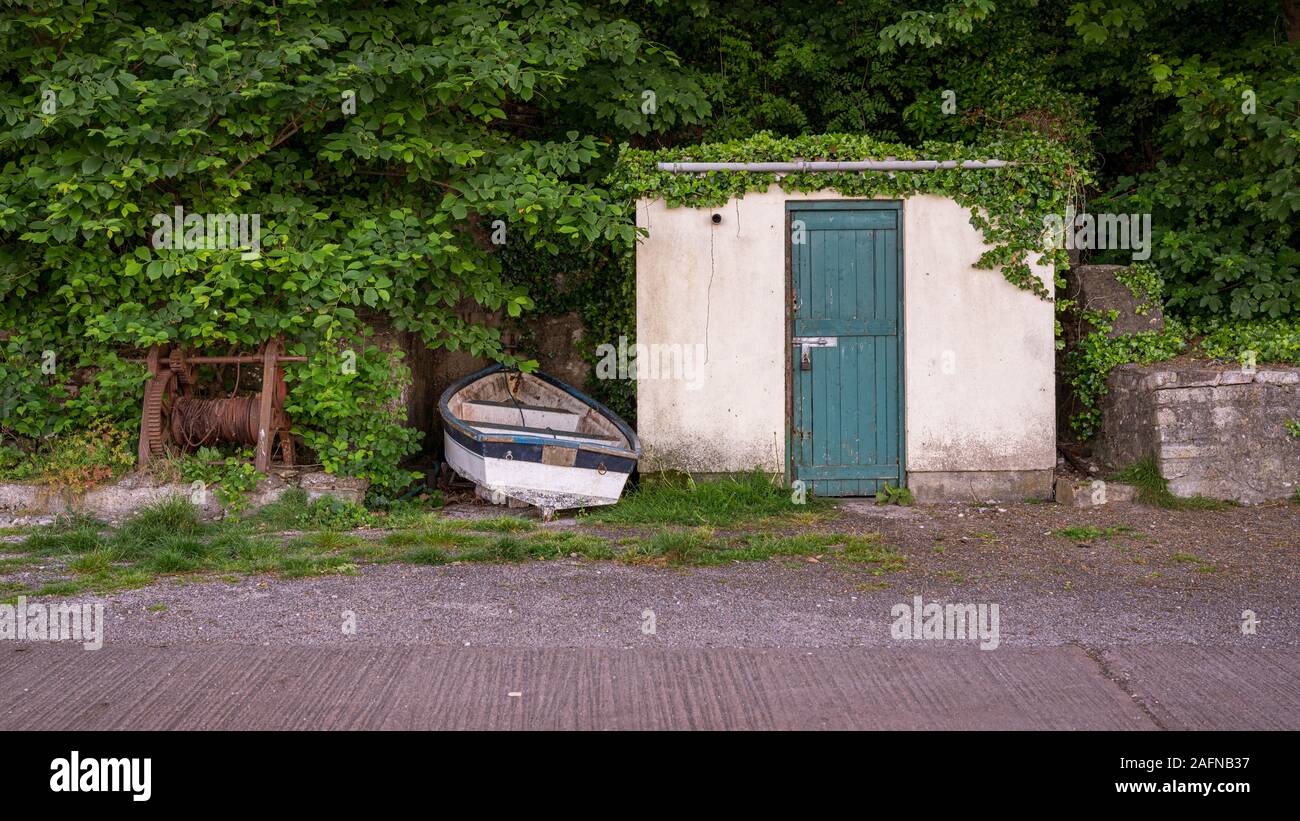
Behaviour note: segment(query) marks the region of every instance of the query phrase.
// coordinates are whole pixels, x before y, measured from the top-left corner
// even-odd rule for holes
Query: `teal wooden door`
[[[818,496],[874,495],[886,481],[896,487],[904,482],[903,449],[901,345],[901,208],[898,203],[828,202],[788,204],[792,304],[790,478],[800,479]]]

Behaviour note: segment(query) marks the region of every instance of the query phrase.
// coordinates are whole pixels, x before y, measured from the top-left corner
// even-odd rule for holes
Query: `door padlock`
[[[807,371],[812,370],[810,352],[811,347],[838,347],[838,337],[793,337],[792,342],[801,347],[800,360],[800,370]]]

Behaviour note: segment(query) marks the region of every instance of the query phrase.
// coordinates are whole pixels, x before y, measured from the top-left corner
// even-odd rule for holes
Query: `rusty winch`
[[[150,376],[145,386],[137,462],[142,467],[171,448],[190,450],[218,444],[256,445],[255,466],[259,472],[268,472],[274,441],[279,437],[281,458],[286,465],[294,464],[294,452],[289,420],[283,409],[287,390],[280,365],[286,362],[305,362],[307,357],[283,355],[283,342],[278,338],[268,341],[258,355],[188,356],[181,347],[152,346],[145,361]],[[205,365],[261,365],[261,392],[238,396],[238,377],[229,396],[199,397],[195,391],[199,367]]]

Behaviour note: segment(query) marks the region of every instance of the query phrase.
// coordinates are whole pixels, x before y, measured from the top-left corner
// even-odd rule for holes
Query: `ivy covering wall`
[[[977,146],[930,142],[917,147],[881,142],[865,135],[842,134],[778,137],[765,132],[743,140],[653,151],[625,150],[608,182],[612,190],[628,198],[663,198],[668,205],[717,206],[750,192],[765,191],[775,182],[788,192],[834,190],[845,196],[900,199],[919,194],[945,195],[971,210],[971,221],[992,247],[972,264],[1000,272],[1010,283],[1046,298],[1048,290],[1029,268],[1031,262],[1062,267],[1068,260],[1063,248],[1052,248],[1044,230],[1044,216],[1062,213],[1092,179],[1088,171],[1068,148],[1058,142],[1041,138],[1008,139]],[[786,174],[722,171],[693,174],[657,170],[659,162],[771,162],[809,160],[1006,160],[1010,165],[990,169],[881,172],[799,172]]]

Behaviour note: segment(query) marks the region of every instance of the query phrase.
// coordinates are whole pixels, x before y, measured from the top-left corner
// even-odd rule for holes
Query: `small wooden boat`
[[[445,460],[457,474],[476,484],[480,495],[497,504],[535,505],[548,520],[556,510],[616,503],[642,451],[635,433],[623,420],[594,399],[542,372],[522,373],[494,365],[455,382],[440,396],[439,409],[444,428]]]

